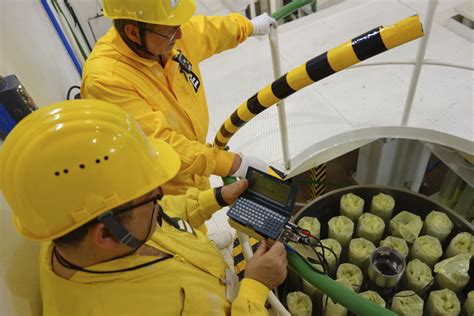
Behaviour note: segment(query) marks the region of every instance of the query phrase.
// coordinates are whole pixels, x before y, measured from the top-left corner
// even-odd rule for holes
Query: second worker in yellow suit
[[[215,54],[235,47],[249,36],[268,33],[271,25],[276,25],[276,21],[264,13],[251,21],[238,14],[231,14],[225,17],[192,16],[195,10],[195,0],[104,0],[104,16],[114,19],[114,26],[99,40],[84,67],[81,98],[93,98],[111,102],[120,106],[134,116],[148,137],[161,139],[173,146],[180,156],[182,164],[179,174],[163,188],[165,194],[184,194],[189,187],[195,187],[202,190],[209,188],[208,177],[212,174],[220,176],[234,175],[244,178],[248,165],[265,171],[267,165],[259,159],[245,155],[239,155],[206,145],[209,121],[207,103],[199,63]]]
[[[195,229],[221,207],[218,202],[232,203],[248,186],[245,180],[214,190],[199,191],[192,187],[183,196],[164,196],[160,186],[173,178],[180,168],[180,158],[170,145],[160,140],[147,140],[133,118],[117,106],[96,100],[75,100],[44,107],[32,113],[19,123],[8,136],[0,151],[0,188],[13,212],[15,225],[21,234],[30,239],[44,242],[40,255],[40,284],[44,315],[101,315],[266,315],[265,301],[270,289],[282,283],[286,276],[287,259],[283,243],[277,242],[267,251],[264,242],[249,261],[240,288],[235,274],[231,273],[215,245],[202,233]]]

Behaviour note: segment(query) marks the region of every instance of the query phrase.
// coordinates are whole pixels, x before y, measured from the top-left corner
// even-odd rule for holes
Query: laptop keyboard
[[[258,232],[265,234],[267,236],[275,239],[278,235],[288,219],[269,208],[242,197],[240,197],[231,208],[229,212],[235,219],[254,228]]]

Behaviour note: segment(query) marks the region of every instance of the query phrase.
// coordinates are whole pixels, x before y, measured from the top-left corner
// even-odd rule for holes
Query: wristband
[[[214,192],[216,200],[221,207],[224,207],[229,205],[223,198],[221,193],[222,187],[216,187],[218,188],[214,188]]]

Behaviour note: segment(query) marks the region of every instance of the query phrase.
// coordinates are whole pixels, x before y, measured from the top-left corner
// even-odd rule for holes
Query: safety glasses
[[[172,34],[168,35],[163,34],[159,32],[157,32],[149,28],[146,28],[146,30],[152,33],[162,37],[168,39],[169,42],[172,42],[174,40],[179,29],[179,27],[175,29],[175,30]]]
[[[123,213],[142,206],[147,204],[153,201],[153,205],[154,209],[159,208],[158,200],[159,201],[164,196],[161,194],[157,194],[137,204],[128,203],[126,204],[111,210],[111,212],[115,215],[119,215],[117,214]]]

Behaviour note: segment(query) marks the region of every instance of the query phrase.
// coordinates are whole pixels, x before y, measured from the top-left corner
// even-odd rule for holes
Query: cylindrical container
[[[302,217],[298,222],[298,226],[303,229],[308,230],[311,234],[319,239],[320,237],[321,225],[317,217]]]
[[[455,207],[458,202],[460,197],[466,186],[466,182],[463,182],[465,181],[461,179],[461,180],[456,187],[456,190],[454,190],[453,198],[451,199],[451,203],[450,207],[453,208]]]
[[[385,228],[385,224],[382,218],[370,213],[364,213],[359,219],[357,223],[356,233],[356,237],[363,238],[367,239],[375,244],[379,243],[382,237]]]
[[[474,291],[470,291],[467,296],[467,298],[463,305],[462,314],[464,316],[470,316],[474,315]]]
[[[409,260],[418,259],[422,261],[427,264],[431,268],[433,268],[435,264],[441,257],[443,253],[442,247],[439,240],[437,238],[427,235],[423,235],[425,236],[418,237],[415,241],[410,251],[409,258],[411,259]]]
[[[436,264],[434,270],[436,274],[435,280],[439,288],[443,289],[446,288],[451,290],[456,293],[459,293],[468,284],[469,280],[469,268],[471,256],[470,254],[461,254],[456,256],[446,259]]]
[[[455,194],[456,189],[462,181],[462,179],[454,172],[450,169],[448,169],[438,195],[437,199],[440,203],[449,207],[451,206],[452,200]]]
[[[451,241],[448,246],[445,257],[447,258],[455,256],[459,254],[468,253],[469,253],[474,256],[474,236],[467,232],[463,232],[458,234],[451,240]]]
[[[397,293],[393,298],[391,305],[391,310],[398,314],[400,316],[423,316],[424,301],[413,291],[407,290],[409,291],[402,291]]]
[[[386,307],[386,303],[384,299],[376,292],[371,290],[358,294],[365,298],[373,302],[374,303],[379,305],[383,307]]]
[[[363,274],[359,267],[355,265],[348,263],[342,263],[344,264],[340,264],[337,270],[336,277],[337,279],[346,280],[352,287],[355,292],[359,292],[362,286],[363,282]]]
[[[405,239],[407,242],[412,244],[418,236],[422,228],[423,224],[421,217],[412,213],[406,211],[402,211],[391,219],[389,225],[391,235]]]
[[[406,271],[403,277],[401,283],[403,288],[414,291],[421,296],[430,288],[434,281],[431,269],[423,262],[418,259],[415,259],[407,263]]]
[[[323,316],[346,316],[348,312],[347,310],[348,309],[343,306],[333,301],[332,299],[325,295],[323,295],[322,300]],[[348,288],[352,289],[352,286],[344,279],[338,279],[335,281]]]
[[[458,202],[466,186],[466,182],[464,182],[461,178],[461,181],[459,181],[455,189],[455,191],[451,200],[450,207],[453,208]]]
[[[466,185],[455,207],[454,206],[454,211],[456,212],[468,220],[471,220],[471,216],[473,216],[474,218],[474,214],[469,214],[472,212],[470,211],[474,209],[474,188],[468,185]]]
[[[370,212],[373,214],[378,216],[383,219],[385,223],[389,223],[388,222],[392,216],[393,210],[395,205],[395,201],[393,197],[389,195],[382,193],[378,194],[372,198],[370,208]]]
[[[372,283],[383,289],[391,289],[396,288],[405,270],[405,265],[406,265],[404,257],[397,251],[391,248],[385,247],[380,247],[375,249],[370,257],[368,272],[368,276]]]
[[[442,212],[435,211],[431,211],[425,219],[422,231],[425,234],[438,238],[441,243],[443,243],[451,232],[454,226],[452,222],[446,214]]]
[[[363,238],[356,238],[351,240],[349,244],[348,261],[353,264],[359,267],[362,271],[366,270],[369,259],[372,253],[375,249],[375,245],[370,241]]]
[[[359,217],[362,215],[364,207],[364,200],[358,196],[351,193],[349,193],[342,196],[340,202],[340,214],[346,216],[356,223]]]
[[[427,316],[458,316],[461,310],[460,304],[459,300],[454,292],[448,289],[444,289],[436,291],[432,291],[429,296],[427,304]]]
[[[329,238],[337,240],[341,245],[342,247],[346,247],[349,243],[352,238],[354,230],[354,224],[352,220],[345,216],[341,215],[342,216],[336,216],[331,218],[328,222],[328,234]]]
[[[405,258],[407,257],[409,253],[409,249],[407,243],[404,239],[397,237],[392,236],[388,236],[383,240],[381,240],[379,246],[382,247],[388,247],[396,250]]]
[[[312,312],[312,302],[309,296],[302,292],[292,292],[287,294],[287,299],[286,297],[288,309],[292,315],[299,316],[311,316]]]

